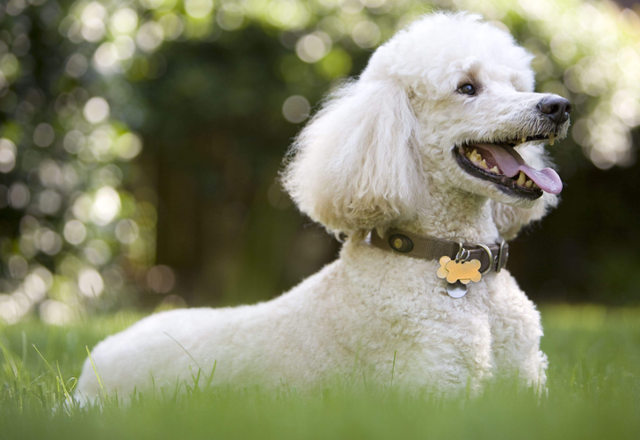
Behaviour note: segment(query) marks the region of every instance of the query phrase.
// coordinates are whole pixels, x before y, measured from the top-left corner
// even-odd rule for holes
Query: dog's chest
[[[353,304],[359,312],[352,315],[357,320],[364,347],[369,347],[379,362],[386,359],[395,352],[403,354],[407,362],[411,361],[417,365],[430,364],[433,360],[459,356],[463,353],[482,353],[483,358],[493,358],[493,352],[506,342],[512,333],[523,324],[523,311],[528,317],[533,307],[507,271],[485,274],[479,282],[470,282],[467,294],[461,298],[452,298],[446,291],[447,281],[437,277],[438,263],[434,261],[418,261],[404,257],[386,259],[383,264],[359,264],[357,270],[349,271],[352,292],[360,292]]]

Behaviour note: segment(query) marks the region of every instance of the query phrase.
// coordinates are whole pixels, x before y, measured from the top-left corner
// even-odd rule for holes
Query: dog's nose
[[[567,121],[572,110],[570,102],[566,99],[557,95],[547,95],[536,106],[538,110],[552,121],[558,125]]]

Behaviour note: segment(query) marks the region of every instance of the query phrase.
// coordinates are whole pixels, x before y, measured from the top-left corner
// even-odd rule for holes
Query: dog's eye
[[[476,91],[476,88],[471,84],[465,84],[460,87],[456,90],[460,93],[468,95],[475,95]]]

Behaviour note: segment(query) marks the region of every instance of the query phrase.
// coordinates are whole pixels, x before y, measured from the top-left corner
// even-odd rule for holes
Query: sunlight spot
[[[172,269],[164,265],[153,266],[148,272],[146,279],[147,279],[147,283],[151,289],[157,293],[168,293],[174,287],[175,281],[175,276]]]
[[[52,126],[46,123],[41,123],[36,127],[34,131],[33,138],[34,144],[40,147],[48,147],[53,143],[55,136]]]
[[[17,150],[15,145],[12,141],[2,138],[4,139],[0,139],[0,172],[5,173],[12,171],[15,166]]]
[[[132,32],[136,29],[138,22],[138,17],[137,13],[133,10],[129,8],[123,8],[115,12],[112,17],[110,22],[110,26],[111,30],[115,33],[128,34]]]
[[[160,46],[164,37],[164,30],[158,23],[151,21],[143,24],[140,28],[136,36],[136,43],[144,52],[152,52]]]
[[[213,0],[185,0],[185,9],[188,15],[194,18],[201,18],[205,17],[210,14],[213,9]]]
[[[80,272],[78,279],[78,286],[80,290],[85,296],[94,298],[99,296],[103,293],[104,287],[103,280],[101,276],[96,270],[92,269],[85,269]]]
[[[293,123],[298,123],[302,122],[308,118],[310,113],[310,105],[308,101],[305,97],[298,95],[294,95],[286,99],[282,108],[282,112],[286,120]]]
[[[83,242],[86,236],[86,228],[84,224],[78,220],[71,220],[65,224],[63,233],[66,240],[73,245],[77,245]]]
[[[57,325],[65,324],[71,321],[73,317],[73,314],[70,308],[62,302],[51,300],[45,300],[39,307],[40,316],[42,320],[48,324]]]
[[[296,53],[300,59],[308,63],[315,63],[324,57],[331,49],[331,39],[325,32],[314,32],[316,33],[306,35],[299,39],[296,45]]]
[[[139,234],[139,230],[138,226],[136,222],[130,219],[124,219],[119,222],[116,226],[115,231],[116,238],[123,244],[131,244],[138,238]]]
[[[119,213],[121,204],[119,195],[115,189],[111,187],[105,186],[100,189],[96,192],[95,199],[91,211],[91,217],[93,222],[99,225],[103,226],[111,222],[117,215]]]
[[[83,113],[86,119],[93,124],[97,124],[107,119],[110,113],[109,105],[105,99],[101,97],[93,97],[86,102]]]

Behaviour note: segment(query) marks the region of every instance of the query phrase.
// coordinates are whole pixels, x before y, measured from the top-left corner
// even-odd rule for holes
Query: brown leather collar
[[[477,258],[481,263],[480,271],[483,275],[491,270],[498,272],[506,266],[509,254],[509,245],[501,238],[500,243],[488,245],[476,244],[465,244],[433,238],[395,229],[388,229],[382,238],[375,230],[371,231],[370,244],[384,250],[390,251],[412,257],[428,260],[438,260],[445,255],[453,260],[460,259],[467,261]]]

